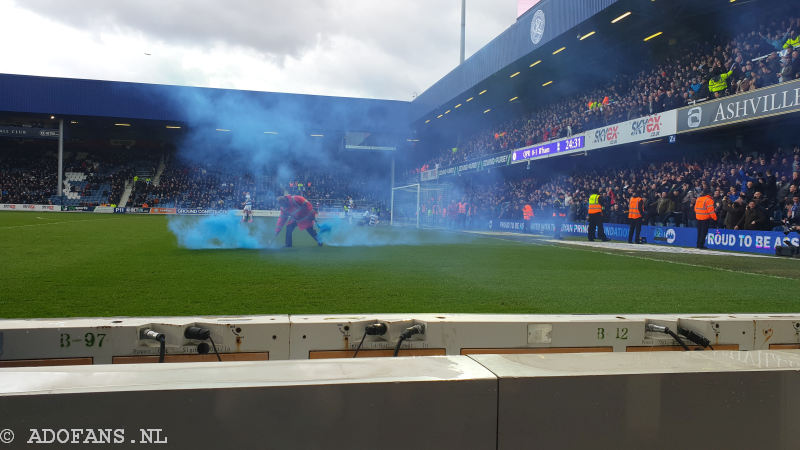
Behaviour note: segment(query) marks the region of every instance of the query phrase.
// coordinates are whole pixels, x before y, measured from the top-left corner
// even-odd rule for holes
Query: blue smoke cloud
[[[473,238],[459,233],[438,230],[428,230],[424,231],[411,228],[400,228],[381,226],[372,226],[360,225],[343,220],[329,220],[320,225],[320,238],[325,245],[336,247],[360,247],[430,245],[462,242]]]
[[[189,128],[178,148],[180,158],[194,163],[209,164],[224,169],[277,174],[282,178],[292,178],[294,163],[308,164],[322,170],[341,171],[348,169],[336,156],[341,136],[347,131],[363,131],[395,134],[404,136],[409,132],[404,120],[407,103],[403,102],[212,89],[184,88],[169,91],[168,100],[181,114]],[[311,137],[310,134],[322,134],[321,138]]]
[[[250,225],[242,222],[241,218],[236,211],[230,211],[226,214],[205,216],[200,218],[188,216],[169,216],[168,221],[168,228],[177,238],[179,247],[190,249],[261,249],[270,247],[271,229],[264,221],[256,221]]]
[[[362,202],[388,206],[390,187],[387,177],[393,156],[402,168],[407,152],[400,150],[393,153],[352,153],[342,149],[342,138],[347,131],[362,131],[395,136],[403,143],[407,134],[407,104],[401,102],[205,89],[184,89],[171,91],[166,100],[182,113],[186,131],[177,145],[176,159],[168,164],[187,163],[223,173],[253,175],[255,188],[249,190],[259,208],[274,208],[275,194],[280,194],[289,181],[303,180],[306,171],[310,179],[320,175],[331,176],[328,182],[339,186],[337,190],[348,195],[365,194]],[[190,249],[260,249],[276,247],[283,243],[283,236],[272,242],[274,220],[260,217],[250,224],[242,224],[235,211],[224,215],[197,217],[168,217],[168,228],[176,236],[179,247]],[[324,244],[340,247],[364,247],[394,245],[424,245],[457,242],[465,238],[454,233],[361,226],[338,220],[329,220],[321,235]],[[307,239],[306,232],[295,232],[295,239]],[[323,138],[310,137],[312,133],[324,134]],[[373,205],[361,205],[356,197],[357,206],[367,208]],[[341,208],[340,204],[328,205]]]
[[[167,227],[176,237],[180,247],[193,250],[208,249],[257,249],[280,248],[280,243],[273,240],[273,231],[274,221],[256,217],[253,223],[243,223],[237,211],[230,211],[226,214],[205,216],[169,216]],[[357,247],[431,245],[463,242],[473,238],[459,233],[444,231],[404,229],[382,226],[372,226],[360,225],[343,220],[329,220],[319,224],[319,237],[325,245],[336,247]],[[295,229],[295,239],[302,238],[307,233]],[[282,243],[283,235],[278,240]]]

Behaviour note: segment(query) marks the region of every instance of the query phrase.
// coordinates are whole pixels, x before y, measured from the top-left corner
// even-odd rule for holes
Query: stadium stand
[[[385,189],[374,189],[369,180],[316,171],[298,169],[289,180],[279,179],[273,175],[261,175],[248,172],[243,173],[194,164],[187,164],[177,161],[167,165],[159,180],[149,180],[145,177],[137,177],[128,206],[139,207],[155,206],[181,208],[232,209],[240,208],[247,192],[252,196],[255,209],[275,209],[275,198],[286,193],[305,196],[318,208],[341,208],[347,199],[352,198],[359,206],[369,208],[376,207],[385,208]]]
[[[55,186],[57,175],[57,160],[53,154],[48,155],[44,154],[34,156],[13,147],[3,148],[3,157],[0,161],[0,203],[14,203],[47,204]]]
[[[276,196],[288,193],[307,196],[318,207],[341,208],[349,197],[360,207],[385,209],[386,188],[376,190],[369,179],[334,174],[322,171],[298,170],[291,180],[279,180],[273,175],[260,175],[215,169],[211,167],[173,162],[166,164],[162,172],[157,174],[160,159],[173,159],[170,154],[137,151],[119,152],[103,152],[78,151],[64,153],[64,206],[91,206],[119,204],[127,186],[132,190],[126,205],[132,207],[155,206],[179,208],[234,209],[240,208],[246,192],[253,196],[255,209],[273,209]],[[57,168],[57,155],[46,143],[41,150],[34,144],[27,143],[20,147],[11,146],[2,152],[4,156],[0,164],[0,203],[59,204],[62,200],[54,190]]]
[[[680,107],[721,96],[745,92],[800,77],[800,57],[796,48],[800,17],[780,19],[758,29],[747,30],[730,39],[720,36],[702,43],[690,43],[646,68],[636,67],[604,86],[587,85],[589,89],[554,103],[542,105],[500,125],[478,131],[456,147],[449,146],[430,159],[430,153],[410,173],[439,166],[445,167],[479,157],[579,133],[590,129]],[[798,147],[792,151],[777,149],[773,153],[720,152],[697,159],[687,153],[667,161],[636,161],[636,165],[611,163],[571,171],[569,175],[546,176],[516,175],[487,185],[479,180],[462,180],[462,188],[471,207],[468,213],[472,219],[519,219],[524,204],[531,204],[536,215],[547,215],[555,192],[565,192],[570,209],[569,220],[583,221],[589,192],[596,187],[608,192],[607,222],[625,222],[625,204],[633,188],[645,190],[648,212],[644,222],[693,226],[692,203],[702,188],[713,189],[721,227],[751,226],[731,220],[728,211],[748,208],[739,204],[754,199],[763,218],[758,221],[758,228],[771,229],[788,217],[797,185]],[[255,209],[273,209],[275,196],[285,193],[305,195],[318,207],[340,207],[351,197],[357,205],[385,209],[385,190],[374,188],[373,182],[340,174],[298,167],[291,178],[226,171],[211,167],[177,161],[174,152],[144,148],[121,152],[92,148],[84,150],[72,148],[65,154],[63,198],[52,190],[56,162],[52,149],[33,156],[27,153],[5,152],[0,175],[0,200],[9,203],[60,203],[69,206],[117,205],[130,190],[125,206],[224,209],[239,208],[247,191],[253,196]],[[425,199],[421,207],[432,216],[457,207],[457,199]],[[3,122],[10,126],[45,126],[41,123]],[[717,90],[722,74],[725,88]]]
[[[751,30],[740,34],[729,41],[718,35],[717,40],[691,44],[680,50],[678,57],[668,57],[654,66],[632,73],[619,73],[613,83],[571,96],[567,99],[539,107],[522,116],[492,127],[480,130],[459,145],[445,145],[434,157],[419,164],[409,174],[433,167],[448,167],[468,160],[503,151],[508,151],[599,127],[681,107],[688,104],[755,89],[794,79],[800,78],[800,57],[795,44],[791,45],[791,37],[797,35],[800,28],[800,17],[774,21],[760,30]],[[724,80],[722,89],[715,87],[721,75]]]
[[[530,204],[534,210],[534,217],[552,217],[552,202],[558,193],[564,192],[569,209],[567,220],[574,222],[586,221],[588,197],[596,188],[607,194],[605,223],[627,223],[627,203],[634,190],[643,192],[646,203],[645,223],[695,227],[694,201],[705,188],[712,192],[718,217],[717,227],[757,230],[770,230],[781,226],[785,219],[795,220],[800,184],[800,146],[796,145],[791,149],[777,148],[768,153],[748,152],[738,153],[729,151],[713,152],[700,156],[688,150],[677,155],[654,157],[632,162],[619,158],[593,159],[572,170],[554,174],[551,166],[541,172],[500,181],[490,176],[483,180],[464,178],[459,188],[470,205],[475,225],[496,219],[523,220],[523,205]],[[443,215],[452,217],[455,202],[433,197],[422,200],[423,216],[441,215],[442,209],[450,209]]]

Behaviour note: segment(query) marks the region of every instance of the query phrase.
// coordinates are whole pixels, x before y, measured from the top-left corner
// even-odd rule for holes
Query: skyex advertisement
[[[677,110],[671,110],[665,112],[635,119],[591,130],[585,133],[587,141],[586,150],[590,150],[617,145],[655,139],[671,135],[676,133],[676,124]]]

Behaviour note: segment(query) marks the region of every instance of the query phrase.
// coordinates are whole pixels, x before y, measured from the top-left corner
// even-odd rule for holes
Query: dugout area
[[[259,362],[231,362],[224,372],[211,363],[91,366],[3,369],[0,378],[7,389],[0,397],[0,410],[14,413],[5,415],[3,439],[31,443],[120,444],[126,446],[157,443],[174,448],[218,447],[315,448],[323,441],[328,449],[372,448],[393,449],[419,448],[514,449],[532,445],[565,448],[589,447],[633,449],[648,446],[663,448],[688,445],[694,448],[791,448],[796,440],[794,426],[799,414],[785,393],[798,390],[800,359],[796,351],[709,352],[544,354],[540,355],[492,355]],[[71,414],[65,417],[52,402],[69,402]],[[715,412],[698,407],[698,397]]]
[[[496,315],[459,314],[377,314],[373,315],[290,315],[219,317],[178,317],[21,320],[1,320],[0,328],[3,338],[1,367],[50,366],[86,364],[102,365],[157,362],[161,352],[165,362],[192,362],[217,361],[216,352],[221,362],[352,358],[358,350],[358,357],[398,356],[430,356],[488,354],[618,353],[690,350],[729,350],[736,351],[800,349],[800,315],[787,314],[691,315]],[[156,335],[163,335],[163,350]],[[197,327],[205,332],[197,335]]]

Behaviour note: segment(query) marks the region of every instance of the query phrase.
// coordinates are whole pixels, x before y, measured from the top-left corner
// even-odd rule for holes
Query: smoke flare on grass
[[[179,246],[188,249],[261,249],[270,247],[271,229],[264,221],[257,221],[248,224],[243,222],[237,211],[229,211],[225,214],[205,216],[199,218],[190,216],[169,216],[168,221],[168,228],[177,238]]]

